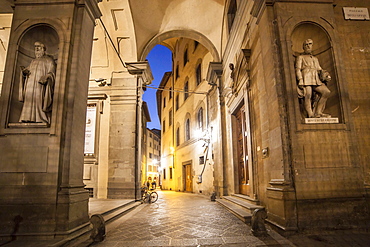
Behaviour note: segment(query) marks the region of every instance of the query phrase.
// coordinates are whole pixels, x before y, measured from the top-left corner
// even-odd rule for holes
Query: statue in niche
[[[312,49],[313,43],[312,39],[308,39],[303,42],[304,53],[297,57],[295,66],[297,81],[298,83],[297,88],[298,96],[303,102],[304,109],[307,114],[308,118],[328,118],[332,117],[328,114],[323,113],[326,105],[326,102],[330,94],[330,90],[328,89],[327,84],[331,79],[330,75],[327,71],[322,69],[317,58],[312,55]]]
[[[55,82],[56,65],[52,57],[45,53],[46,49],[45,45],[38,41],[34,43],[35,54],[36,58],[31,61],[30,65],[26,68],[21,65],[21,73],[19,89],[19,101],[23,102],[23,106],[19,120],[19,122],[28,123],[45,123],[50,124],[51,111],[52,107],[54,86]]]

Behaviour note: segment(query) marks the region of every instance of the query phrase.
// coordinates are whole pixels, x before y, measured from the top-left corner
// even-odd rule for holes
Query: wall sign
[[[352,7],[343,7],[344,17],[347,20],[370,20],[368,8]]]
[[[87,110],[86,122],[85,139],[85,152],[84,150],[85,155],[88,154],[92,155],[93,153],[94,155],[95,143],[95,138],[96,118],[96,106],[95,104],[93,105],[88,105]]]

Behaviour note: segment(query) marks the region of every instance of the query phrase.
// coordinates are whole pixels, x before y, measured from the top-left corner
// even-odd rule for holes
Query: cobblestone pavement
[[[107,230],[106,239],[100,243],[94,244],[94,246],[124,247],[135,246],[228,246],[232,247],[241,246],[245,247],[250,246],[296,246],[288,240],[273,231],[269,231],[269,236],[262,238],[258,238],[252,235],[250,227],[244,223],[224,208],[215,202],[210,201],[210,198],[193,194],[183,193],[168,191],[158,191],[159,197],[158,202],[151,204],[144,204],[129,215],[123,217],[107,226]]]

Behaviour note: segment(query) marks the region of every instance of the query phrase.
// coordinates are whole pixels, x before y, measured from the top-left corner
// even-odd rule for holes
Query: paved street
[[[106,240],[93,246],[125,247],[132,246],[241,246],[294,246],[291,242],[279,235],[273,231],[269,231],[269,236],[264,238],[258,238],[252,235],[250,227],[244,223],[224,208],[215,202],[211,202],[210,198],[193,194],[183,193],[168,191],[158,191],[159,197],[158,201],[153,204],[144,204],[140,206],[132,212],[107,226]]]

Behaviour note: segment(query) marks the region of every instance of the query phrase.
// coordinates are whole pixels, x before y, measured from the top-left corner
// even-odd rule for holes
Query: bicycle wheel
[[[156,202],[158,199],[158,195],[154,190],[152,193],[151,191],[150,197],[150,201],[148,202],[152,203]]]
[[[149,201],[150,195],[147,193],[145,193],[142,197],[142,202],[145,203]]]

